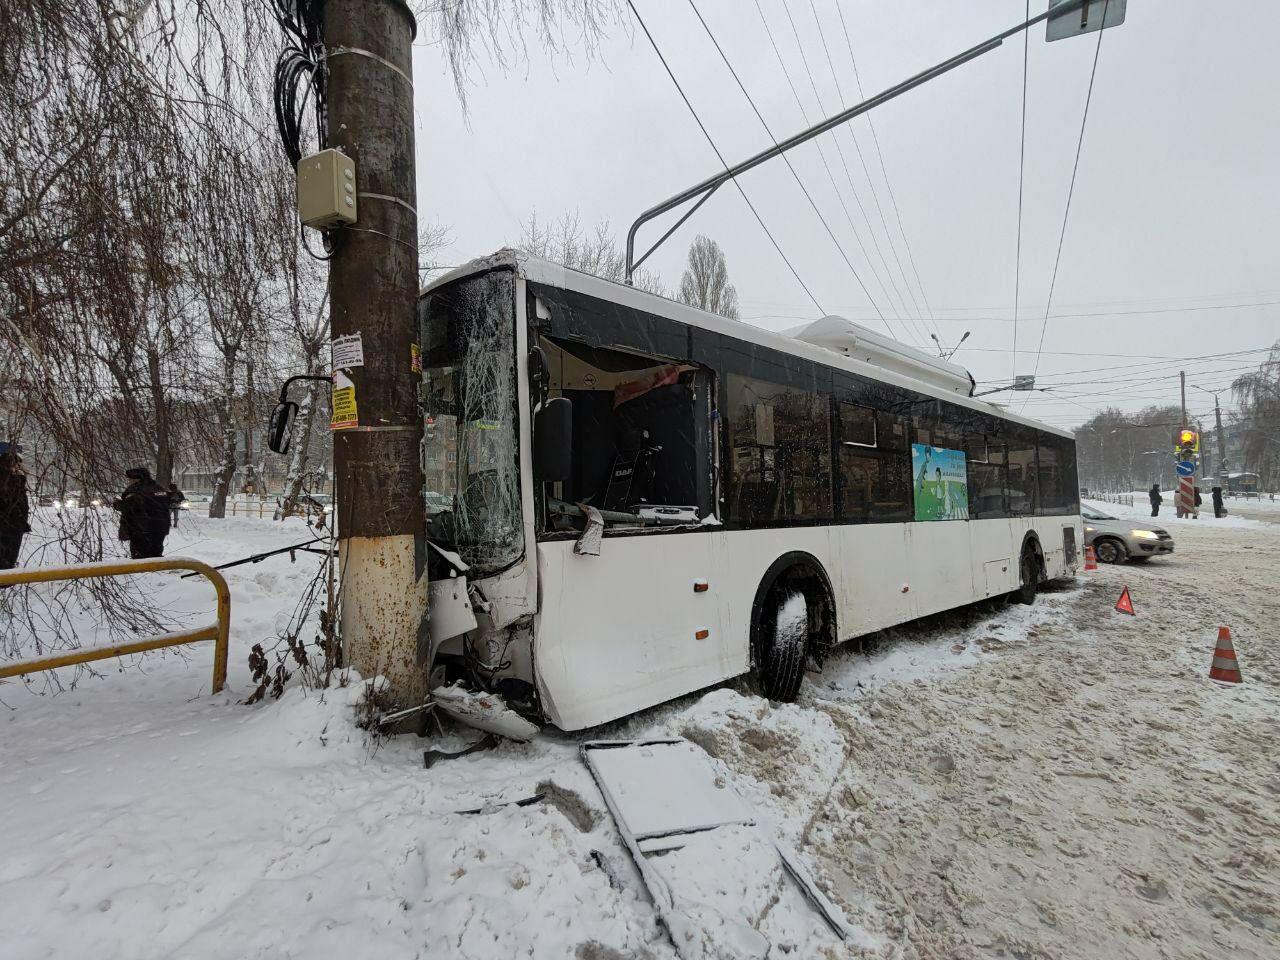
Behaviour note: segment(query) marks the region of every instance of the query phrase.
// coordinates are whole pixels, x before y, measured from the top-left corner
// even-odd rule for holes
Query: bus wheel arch
[[[809,656],[821,665],[825,656],[837,643],[834,591],[824,566],[811,554],[801,551],[791,551],[777,558],[766,571],[756,591],[751,610],[750,633],[751,664],[758,677],[762,693],[769,699],[789,702],[796,697]],[[779,650],[774,647],[778,614],[787,598],[797,593],[804,595],[808,618],[808,635],[803,648],[796,650]]]

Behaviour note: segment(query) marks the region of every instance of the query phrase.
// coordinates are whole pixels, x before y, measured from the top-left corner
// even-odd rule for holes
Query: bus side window
[[[1037,472],[1040,497],[1036,513],[1060,513],[1065,506],[1065,495],[1062,484],[1062,475],[1059,459],[1059,452],[1051,442],[1045,442],[1050,439],[1042,436],[1038,445],[1038,467]]]
[[[968,447],[968,469],[970,516],[975,519],[988,519],[1008,516],[1006,449],[1004,444],[983,435],[980,451],[975,444]]]
[[[1043,514],[1073,513],[1078,511],[1078,489],[1074,441],[1049,434],[1040,434],[1038,438],[1040,507],[1039,512]]]
[[[1011,438],[1008,445],[1008,465],[1006,491],[1009,513],[1013,516],[1024,516],[1033,515],[1037,510],[1038,492],[1036,458],[1036,446],[1033,439],[1026,440]]]
[[[830,402],[827,396],[731,373],[727,378],[727,418],[730,454],[728,491],[729,519],[747,525],[774,525],[792,520],[831,520],[833,516],[831,487]]]
[[[841,401],[838,405],[839,468],[841,497],[840,518],[846,522],[909,521],[911,513],[910,461],[906,443],[906,424],[902,417]]]

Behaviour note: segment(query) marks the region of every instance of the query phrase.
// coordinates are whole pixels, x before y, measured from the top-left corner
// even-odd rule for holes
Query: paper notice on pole
[[[337,370],[347,369],[364,365],[363,349],[361,333],[357,333],[335,338],[331,341],[331,370]]]
[[[411,372],[416,373],[421,373],[423,368],[421,351],[417,342],[410,345]]]
[[[335,370],[331,399],[331,430],[351,429],[358,426],[358,413],[355,384],[339,370]]]

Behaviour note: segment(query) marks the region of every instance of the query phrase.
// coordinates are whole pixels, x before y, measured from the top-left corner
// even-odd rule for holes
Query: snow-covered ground
[[[796,705],[769,705],[745,683],[726,685],[589,733],[595,739],[674,733],[694,742],[798,851],[856,930],[841,944],[787,895],[776,866],[721,847],[686,864],[707,888],[738,902],[775,943],[800,957],[1258,957],[1280,957],[1280,592],[1280,526],[1249,519],[1183,521],[1160,517],[1177,539],[1177,553],[1142,567],[1109,567],[1041,596],[1033,608],[983,605],[877,636],[866,649],[843,649],[807,681]],[[0,956],[162,958],[666,958],[675,957],[570,735],[555,732],[424,769],[422,751],[441,743],[404,736],[374,746],[350,721],[356,686],[319,693],[291,688],[282,699],[246,707],[248,648],[281,628],[319,558],[299,553],[228,570],[235,619],[229,691],[209,696],[210,646],[104,670],[54,697],[43,683],[0,685],[0,818],[7,830],[0,870]],[[168,550],[218,562],[307,538],[300,522],[185,520]],[[146,581],[146,594],[171,611],[208,611],[208,587],[159,575]],[[1231,689],[1206,680],[1218,624],[1231,625],[1247,683]],[[1137,617],[1111,610],[1123,583],[1131,587]],[[459,747],[471,734],[452,731],[443,747]],[[546,799],[528,806],[498,805],[539,794]]]

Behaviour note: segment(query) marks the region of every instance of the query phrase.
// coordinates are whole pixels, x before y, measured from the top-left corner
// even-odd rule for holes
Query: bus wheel
[[[794,587],[778,584],[772,592],[770,607],[761,626],[763,634],[759,660],[759,681],[763,696],[774,701],[790,702],[795,700],[803,678],[811,633],[810,610],[804,593]]]
[[[1020,577],[1021,587],[1012,595],[1015,602],[1028,605],[1033,604],[1036,599],[1039,575],[1039,566],[1034,548],[1029,545],[1023,551],[1020,564]]]

